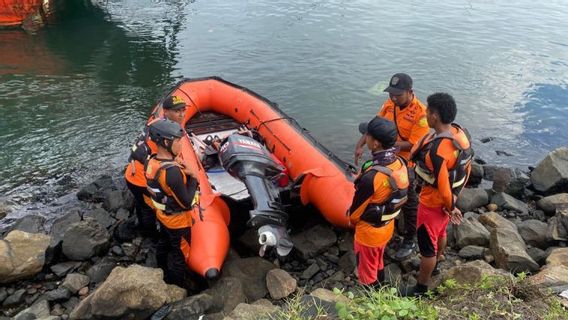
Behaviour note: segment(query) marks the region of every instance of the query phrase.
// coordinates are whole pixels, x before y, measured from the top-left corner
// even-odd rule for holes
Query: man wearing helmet
[[[147,185],[144,173],[144,166],[150,155],[156,153],[157,149],[154,143],[148,140],[147,126],[143,132],[137,139],[133,146],[132,146],[128,164],[124,174],[127,185],[134,197],[135,201],[135,210],[138,221],[138,227],[142,235],[148,237],[157,237],[156,222],[156,217],[152,207],[150,196],[147,190]],[[176,122],[182,125],[185,115],[186,103],[180,98],[176,96],[170,96],[162,102],[163,113],[165,118]]]
[[[198,183],[196,170],[179,157],[181,150],[181,138],[186,134],[181,126],[176,122],[170,120],[160,119],[152,123],[149,128],[150,139],[157,145],[157,153],[149,158],[146,164],[145,174],[148,188],[160,227],[160,237],[156,250],[158,266],[164,270],[165,282],[185,287],[186,254],[190,244],[192,220],[191,213],[193,206],[198,202]]]

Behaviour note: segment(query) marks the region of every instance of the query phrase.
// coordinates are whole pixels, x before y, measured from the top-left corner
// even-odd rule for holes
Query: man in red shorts
[[[453,122],[456,116],[457,108],[453,97],[446,93],[436,93],[428,96],[426,114],[430,132],[419,141],[412,150],[411,157],[416,164],[415,169],[416,175],[423,186],[419,196],[419,201],[417,221],[417,236],[421,257],[420,268],[417,281],[417,285],[405,294],[418,296],[427,292],[431,275],[436,267],[440,254],[444,251],[446,244],[446,227],[450,221],[455,224],[459,224],[462,219],[462,214],[455,204],[459,194],[465,185],[471,170],[471,162],[473,155],[468,132]]]

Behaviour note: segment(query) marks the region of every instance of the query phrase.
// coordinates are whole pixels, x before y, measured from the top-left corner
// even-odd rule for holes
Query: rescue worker
[[[129,161],[124,174],[127,186],[133,195],[135,200],[135,211],[138,222],[138,228],[141,234],[146,237],[157,238],[156,217],[152,207],[150,195],[147,190],[147,185],[144,173],[144,166],[149,157],[158,151],[156,145],[148,139],[148,129],[146,126],[144,131],[136,140],[131,149],[131,153],[128,161]],[[165,118],[182,124],[185,116],[186,103],[180,98],[176,96],[170,96],[164,100],[162,107]]]
[[[446,93],[434,93],[427,98],[427,119],[429,127],[432,128],[428,134],[416,144],[412,151],[411,159],[416,162],[415,171],[418,179],[423,186],[419,196],[417,223],[418,244],[421,256],[420,267],[416,286],[406,293],[418,296],[427,292],[429,280],[446,245],[446,228],[448,223],[460,224],[463,215],[455,205],[459,194],[465,185],[470,174],[473,155],[468,132],[453,122],[456,116],[457,110],[456,104],[452,96]]]
[[[358,130],[365,135],[366,144],[372,153],[372,159],[363,164],[359,175],[355,181],[356,191],[349,212],[350,221],[355,227],[354,250],[356,257],[359,282],[363,285],[374,286],[380,285],[385,280],[383,258],[384,250],[394,231],[394,219],[400,212],[402,207],[406,201],[407,191],[409,184],[407,168],[403,160],[396,155],[394,146],[397,139],[397,131],[394,123],[380,117],[376,117],[368,123],[361,123]]]
[[[181,150],[181,139],[185,132],[179,124],[170,120],[157,120],[150,125],[149,132],[150,139],[157,144],[157,153],[151,156],[147,162],[145,172],[148,188],[160,227],[160,237],[156,249],[157,265],[164,270],[165,282],[185,287],[186,263],[186,256],[189,251],[191,236],[192,217],[191,215],[192,207],[198,203],[198,182],[195,169],[179,157]]]
[[[408,200],[402,210],[404,221],[403,229],[401,233],[403,240],[398,250],[393,257],[397,260],[401,261],[409,257],[416,249],[416,220],[418,201],[418,197],[414,182],[414,174],[412,169],[412,163],[409,163],[410,157],[410,150],[429,130],[426,119],[426,108],[422,102],[416,97],[413,91],[413,82],[411,77],[404,73],[397,73],[392,76],[390,80],[389,85],[384,91],[389,93],[389,98],[385,101],[377,115],[394,122],[397,134],[397,140],[394,146],[398,148],[397,154],[406,161],[409,169],[409,176],[410,186],[408,190]],[[365,135],[357,142],[355,153],[355,162],[356,166],[363,153],[363,147],[365,143]]]

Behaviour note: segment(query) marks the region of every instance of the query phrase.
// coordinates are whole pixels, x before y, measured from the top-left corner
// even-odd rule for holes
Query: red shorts
[[[432,257],[436,256],[438,249],[438,239],[446,237],[446,230],[450,217],[443,211],[443,207],[437,207],[433,208],[424,206],[423,204],[419,204],[417,212],[417,237],[420,254],[424,257]]]
[[[355,240],[354,243],[354,252],[356,257],[358,276],[359,282],[364,285],[368,285],[372,284],[378,280],[378,274],[384,267],[383,257],[384,251],[386,244],[382,246],[378,247],[369,247],[361,244]]]

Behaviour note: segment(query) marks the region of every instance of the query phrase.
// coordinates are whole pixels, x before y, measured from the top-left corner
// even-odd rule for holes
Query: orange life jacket
[[[146,162],[152,154],[157,153],[157,147],[154,142],[149,139],[147,133],[143,132],[137,139],[131,148],[131,152],[128,161],[129,162],[124,173],[125,179],[129,182],[140,187],[146,187],[147,185],[144,170]]]

